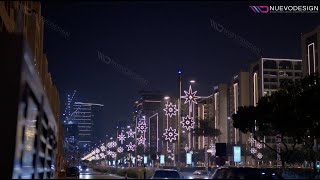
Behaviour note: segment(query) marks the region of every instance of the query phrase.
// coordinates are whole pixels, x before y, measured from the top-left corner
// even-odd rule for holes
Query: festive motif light
[[[112,158],[116,158],[116,152],[112,152],[111,156]]]
[[[214,144],[210,144],[209,148],[211,152],[211,156],[215,156],[216,152],[216,146]]]
[[[134,151],[134,149],[135,145],[130,142],[128,145],[126,145],[128,149],[127,151]]]
[[[249,137],[249,139],[248,140],[251,145],[251,146],[255,143],[255,139],[253,137]]]
[[[187,104],[189,101],[189,106],[192,102],[193,103],[197,104],[196,98],[197,99],[200,97],[196,96],[197,91],[192,92],[192,88],[190,84],[189,89],[188,93],[187,91],[184,91],[185,94],[186,95],[181,97],[186,99],[184,103],[185,104]]]
[[[108,148],[112,148],[112,143],[110,141],[107,145]]]
[[[101,152],[100,151],[97,147],[95,150],[95,151],[97,154]]]
[[[138,132],[145,133],[147,128],[147,127],[145,122],[140,122],[142,123],[139,123],[137,127],[138,131]]]
[[[251,147],[250,152],[253,154],[257,153],[257,149],[256,148],[252,148]]]
[[[117,152],[120,153],[122,153],[124,150],[121,146],[117,148]]]
[[[166,105],[165,104],[166,108],[162,110],[166,111],[165,112],[165,115],[170,117],[175,116],[176,116],[176,112],[179,110],[176,108],[176,105],[174,105],[170,102],[168,105],[168,101]]]
[[[100,153],[100,157],[103,158],[107,157],[106,156],[104,153]]]
[[[141,145],[145,145],[146,138],[145,138],[142,136],[141,136],[137,139],[138,141],[138,145],[143,144]]]
[[[107,152],[106,150],[106,155],[111,155],[112,153],[112,151],[108,150]]]
[[[262,159],[263,157],[262,153],[258,153],[257,156],[258,159]]]
[[[111,149],[112,148],[117,146],[117,143],[114,141],[110,142]]]
[[[174,129],[171,127],[168,128],[170,129],[165,129],[165,131],[164,135],[165,137],[166,135],[165,140],[169,140],[171,142],[174,140],[176,140],[176,136],[178,136],[178,133],[176,133],[176,129]]]
[[[260,149],[262,148],[262,144],[261,143],[257,143],[256,146],[259,150]]]
[[[139,155],[137,155],[137,161],[140,162],[143,160],[143,157]]]
[[[118,137],[118,139],[121,143],[122,145],[124,140],[125,142],[126,137],[122,132],[121,133]]]
[[[186,117],[182,117],[182,122],[181,120],[182,127],[187,129],[188,130],[193,129],[194,127],[195,122],[194,122],[193,118],[188,115]]]
[[[103,144],[100,148],[103,153],[106,149],[106,148]]]
[[[132,137],[133,139],[134,137],[135,132],[134,131],[133,132],[131,128],[130,130],[126,132],[128,134],[128,138]]]
[[[189,146],[188,148],[187,143],[185,147],[186,148],[184,148],[186,152],[189,150]]]
[[[193,151],[190,151],[191,154],[193,154]]]

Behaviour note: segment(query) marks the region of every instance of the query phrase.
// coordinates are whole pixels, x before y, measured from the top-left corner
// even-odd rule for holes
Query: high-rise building
[[[249,72],[242,71],[235,75],[232,79],[229,88],[229,94],[228,117],[232,119],[232,115],[236,113],[238,111],[238,107],[243,106],[248,106],[250,105],[250,101],[249,76]],[[232,121],[230,121],[229,127],[231,127],[229,140],[227,141],[234,145],[242,145],[247,143],[247,139],[246,135],[240,132],[239,131],[239,130],[234,128],[233,125]]]
[[[63,131],[60,119],[60,104],[59,93],[57,88],[53,82],[51,75],[48,71],[48,62],[46,56],[43,51],[44,23],[43,18],[41,15],[41,5],[39,1],[0,1],[0,32],[15,33],[22,33],[27,42],[29,48],[33,57],[32,58],[35,70],[39,76],[43,86],[43,88],[47,96],[57,124],[58,126],[58,139],[56,161],[58,166],[56,168],[57,171],[63,169],[62,156],[63,158]]]
[[[214,126],[215,128],[220,130],[222,134],[220,136],[219,135],[215,141],[217,143],[228,143],[229,136],[230,132],[229,133],[230,128],[228,126],[230,119],[229,117],[228,119],[228,85],[226,84],[218,84],[218,85],[214,87],[213,100],[213,108],[214,122]]]
[[[148,128],[146,134],[146,145],[150,147],[150,154],[151,154],[155,153],[161,149],[161,145],[160,140],[163,133],[162,130],[163,125],[163,121],[160,121],[164,118],[163,111],[164,105],[163,101],[163,97],[164,97],[161,92],[157,91],[140,91],[140,96],[139,100],[134,103],[134,121],[138,120],[142,118],[145,119]]]
[[[302,56],[303,74],[305,75],[309,75],[312,73],[319,73],[320,71],[320,25],[313,30],[313,31],[306,33],[301,36],[301,47],[302,53],[301,51]]]
[[[250,104],[252,105],[256,105],[259,99],[265,95],[269,95],[273,92],[279,90],[282,80],[289,79],[293,81],[302,77],[302,60],[298,59],[292,59],[270,58],[261,58],[255,62],[250,65],[250,76],[249,80],[250,84],[250,95],[251,93]]]

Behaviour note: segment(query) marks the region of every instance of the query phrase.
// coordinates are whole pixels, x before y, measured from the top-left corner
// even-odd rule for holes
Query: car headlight
[[[89,169],[86,169],[86,171],[89,171]]]
[[[189,177],[188,179],[193,179],[193,177]]]

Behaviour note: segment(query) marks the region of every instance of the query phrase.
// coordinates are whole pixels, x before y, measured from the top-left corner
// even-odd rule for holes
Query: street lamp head
[[[194,80],[190,80],[190,83],[195,83],[197,81]]]
[[[178,74],[182,74],[182,71],[180,70],[179,69]]]
[[[171,98],[169,96],[165,96],[164,99],[167,100]]]

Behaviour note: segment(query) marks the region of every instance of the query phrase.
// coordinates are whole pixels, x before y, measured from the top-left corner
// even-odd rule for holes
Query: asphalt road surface
[[[110,174],[97,172],[92,170],[92,169],[87,170],[89,171],[84,172],[80,172],[80,177],[78,178],[83,179],[124,179],[124,177],[119,176]],[[67,177],[67,179],[76,179],[76,177]]]

